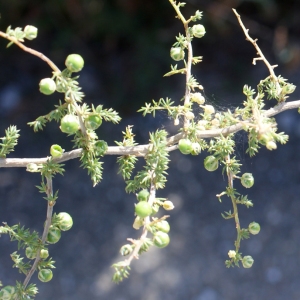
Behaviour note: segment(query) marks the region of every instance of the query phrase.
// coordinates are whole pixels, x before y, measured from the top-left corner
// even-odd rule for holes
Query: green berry
[[[15,287],[9,285],[4,287],[0,290],[0,299],[3,300],[9,300],[14,299],[13,295],[14,297],[16,290],[15,292]]]
[[[56,90],[56,85],[53,79],[49,78],[45,78],[41,80],[39,84],[39,88],[40,92],[46,95],[50,95],[54,93]]]
[[[260,231],[260,225],[258,223],[254,222],[253,222],[249,224],[248,229],[251,234],[255,235],[259,233]]]
[[[192,93],[191,96],[191,101],[192,101],[199,104],[200,105],[201,105],[205,103],[205,99],[203,95],[199,92],[195,93]]]
[[[213,171],[217,170],[219,162],[218,159],[213,156],[207,156],[204,161],[204,165],[205,169],[209,171]]]
[[[27,25],[24,29],[25,37],[26,39],[31,40],[35,39],[37,36],[38,29],[35,27],[31,25]]]
[[[192,143],[192,149],[191,153],[192,155],[196,155],[200,154],[201,150],[201,145],[200,147],[199,143],[195,142],[196,143]]]
[[[165,202],[164,200],[163,207],[165,210],[173,210],[174,209],[174,205],[172,201],[166,200]]]
[[[192,142],[188,139],[180,139],[178,143],[178,147],[181,153],[186,155],[191,153],[193,149],[192,146]]]
[[[153,204],[152,209],[151,215],[156,215],[154,214],[158,213],[160,206],[157,204]]]
[[[140,191],[137,195],[138,202],[139,201],[147,201],[149,197],[150,194],[148,190],[146,189],[144,189]]]
[[[170,51],[170,55],[173,60],[178,61],[183,60],[185,56],[185,54],[184,50],[180,47],[172,47]]]
[[[161,232],[168,233],[170,231],[170,227],[169,223],[165,220],[162,220],[160,221],[155,224],[158,231],[163,231]]]
[[[49,256],[49,254],[48,250],[44,249],[43,248],[40,252],[40,258],[45,259]]]
[[[143,225],[143,218],[141,218],[138,216],[137,216],[134,221],[133,226],[133,228],[137,230],[141,228],[140,227],[144,226]]]
[[[77,72],[81,71],[84,65],[84,61],[82,57],[78,54],[70,54],[67,58],[65,62],[65,64],[69,71],[73,72]]]
[[[159,248],[163,248],[167,246],[169,244],[170,240],[169,235],[167,233],[160,231],[159,231],[155,233],[153,239],[153,244]]]
[[[53,158],[58,158],[62,157],[64,150],[65,149],[60,148],[62,147],[56,144],[55,144],[51,146],[50,149],[50,153]]]
[[[200,24],[197,24],[193,26],[192,29],[193,35],[198,38],[202,38],[205,34],[206,33],[205,28],[204,26]]]
[[[144,218],[148,216],[152,213],[152,209],[151,205],[148,202],[142,201],[138,203],[137,203],[135,207],[135,211],[136,215],[142,218]]]
[[[100,156],[104,155],[108,148],[108,144],[103,140],[98,140],[95,144],[96,155],[100,155]]]
[[[296,86],[292,84],[289,83],[287,84],[286,85],[282,87],[282,93],[285,94],[289,94],[294,92],[296,88]]]
[[[51,244],[55,244],[56,243],[60,240],[61,236],[61,230],[59,228],[52,226],[50,226],[49,231],[47,237],[47,242]]]
[[[88,129],[90,129],[94,130],[101,126],[102,122],[102,118],[99,116],[95,114],[88,116],[85,120],[85,124]]]
[[[273,141],[269,141],[266,143],[266,147],[268,150],[272,150],[277,149],[277,146],[275,142]]]
[[[43,269],[39,271],[38,275],[38,279],[43,282],[48,282],[52,279],[53,275],[52,271],[49,269]]]
[[[62,212],[57,215],[57,216],[59,220],[57,224],[60,230],[65,231],[69,230],[73,225],[73,221],[71,216],[67,213],[66,212]]]
[[[242,264],[244,268],[251,268],[254,262],[253,258],[250,256],[244,256],[242,260]]]
[[[254,182],[254,178],[252,174],[250,173],[244,173],[241,178],[241,184],[246,188],[251,188],[253,186]]]
[[[67,87],[63,84],[62,83],[61,81],[57,80],[56,81],[56,91],[60,93],[65,93],[67,91]]]
[[[79,121],[77,116],[70,114],[66,114],[61,120],[60,128],[62,132],[69,134],[73,134],[77,132],[79,129]]]
[[[133,250],[133,246],[130,244],[125,244],[127,245],[123,245],[120,250],[120,254],[123,256],[126,256],[130,254]]]
[[[30,247],[27,247],[25,250],[25,254],[27,258],[32,259],[36,258],[36,252],[38,252]]]

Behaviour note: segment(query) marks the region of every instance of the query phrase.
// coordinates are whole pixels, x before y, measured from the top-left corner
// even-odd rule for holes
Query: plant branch
[[[106,155],[134,155],[138,157],[142,157],[146,155],[148,151],[149,144],[144,144],[146,145],[130,146],[126,147],[122,146],[109,146],[105,154]],[[199,139],[210,138],[216,137],[221,135],[225,136],[229,134],[237,132],[243,129],[243,125],[247,120],[240,123],[227,127],[219,129],[215,129],[200,131],[197,132],[197,136]],[[0,158],[0,167],[27,167],[28,164],[33,163],[38,164],[42,164],[46,163],[49,157],[42,158]],[[300,99],[295,101],[287,102],[283,102],[268,110],[263,112],[266,117],[271,117],[287,110],[299,108],[300,106]],[[56,162],[59,163],[80,157],[83,149],[77,149],[67,152],[65,152],[61,158],[57,159],[52,159]],[[173,151],[178,148],[176,144],[178,141],[184,137],[184,133],[179,133],[167,139],[168,151]]]
[[[23,50],[33,55],[38,57],[44,61],[50,66],[52,70],[56,72],[60,72],[59,68],[47,57],[43,54],[42,53],[30,48],[25,46],[23,43],[19,42],[16,38],[12,37],[1,31],[0,32],[0,36],[2,36],[4,38],[9,40],[15,44]]]
[[[278,83],[278,78],[277,77],[275,74],[274,69],[278,65],[274,65],[272,66],[265,57],[261,50],[257,44],[257,39],[252,39],[248,33],[249,29],[246,29],[246,28],[243,23],[240,16],[235,9],[232,9],[237,18],[240,25],[243,30],[247,40],[252,43],[252,44],[255,48],[259,57],[253,59],[253,65],[256,65],[256,61],[259,60],[263,60],[263,61],[269,70],[271,76],[274,82]],[[279,85],[279,83],[278,86],[280,89]]]
[[[41,242],[44,245],[48,234],[51,223],[53,210],[53,207],[56,203],[52,201],[48,201],[47,206],[47,211],[45,224]],[[40,251],[38,251],[34,262],[31,269],[28,273],[23,283],[23,284],[25,288],[28,284],[32,276],[36,270],[39,262],[40,260]],[[53,195],[52,179],[50,176],[46,178],[47,182],[47,197],[49,197]]]
[[[124,266],[128,266],[130,265],[132,260],[134,259],[138,259],[139,257],[139,252],[141,248],[143,245],[144,241],[147,236],[148,232],[147,225],[149,225],[151,221],[149,216],[144,218],[144,225],[142,234],[138,240],[136,240],[128,239],[135,245],[134,249],[130,255],[124,262]],[[151,182],[149,199],[148,200],[149,205],[152,206],[154,202],[156,195],[156,190],[153,178],[152,178]],[[152,174],[153,177],[154,173],[154,171]]]

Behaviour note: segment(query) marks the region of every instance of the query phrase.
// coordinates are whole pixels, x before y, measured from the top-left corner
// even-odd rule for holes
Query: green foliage
[[[19,136],[20,136],[19,131],[21,131],[17,129],[16,126],[9,126],[5,131],[5,137],[1,137],[2,142],[0,144],[0,158],[2,158],[6,157],[6,155],[13,151],[14,151],[14,147],[17,145]]]
[[[139,189],[146,188],[150,186],[150,182],[153,180],[156,189],[160,189],[164,187],[167,180],[166,178],[169,160],[169,153],[166,148],[167,140],[167,132],[163,130],[158,130],[154,133],[150,133],[149,149],[147,155],[145,156],[146,164],[144,167],[144,170],[138,172],[132,180],[126,181],[126,192],[134,192]]]

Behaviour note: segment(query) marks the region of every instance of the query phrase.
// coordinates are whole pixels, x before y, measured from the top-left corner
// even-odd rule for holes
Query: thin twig
[[[45,224],[41,242],[44,245],[48,234],[52,219],[53,207],[55,203],[56,202],[50,201],[48,201],[47,206],[47,211]],[[41,260],[40,257],[40,251],[38,251],[34,262],[23,283],[24,288],[27,286],[32,276],[36,270],[39,262]],[[49,197],[53,195],[52,178],[48,177],[46,178],[47,182],[47,189],[46,194],[47,192],[47,197]]]
[[[23,50],[33,55],[38,57],[44,61],[50,66],[52,70],[56,72],[60,72],[60,69],[47,57],[42,53],[30,48],[25,46],[23,43],[19,42],[16,38],[12,37],[1,31],[0,32],[0,36],[4,37],[4,38],[9,40],[15,44]]]
[[[260,56],[258,58],[254,58],[253,60],[253,64],[255,65],[257,60],[263,60],[263,61],[269,70],[271,76],[273,80],[277,82],[278,80],[276,75],[275,74],[274,69],[277,65],[272,66],[265,57],[261,50],[257,44],[257,39],[252,39],[248,33],[249,29],[246,29],[246,28],[243,23],[240,16],[235,9],[232,9],[236,16],[240,25],[243,30],[247,40],[252,43],[252,44],[255,48],[257,50],[257,54]]]
[[[105,155],[115,155],[119,156],[126,155],[134,155],[138,157],[142,157],[146,155],[148,151],[149,143],[144,145],[132,146],[124,147],[126,146],[109,146],[107,151],[106,151]],[[243,129],[243,124],[248,121],[246,120],[242,122],[225,128],[200,131],[197,132],[197,137],[200,139],[211,138],[216,137],[221,135],[225,136],[229,134],[237,132]],[[0,158],[0,167],[27,167],[28,164],[33,163],[38,164],[42,164],[46,163],[49,157],[42,158]],[[295,109],[300,107],[300,99],[295,101],[287,102],[283,102],[268,110],[263,112],[264,117],[270,117],[278,114],[286,110]],[[82,153],[82,148],[74,150],[67,152],[65,152],[61,158],[57,159],[52,159],[56,162],[59,163],[80,157]],[[168,151],[173,151],[178,148],[176,144],[181,139],[184,137],[184,133],[179,133],[167,139]]]

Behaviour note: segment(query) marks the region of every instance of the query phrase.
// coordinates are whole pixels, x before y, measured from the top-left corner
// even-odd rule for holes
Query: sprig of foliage
[[[8,154],[13,151],[18,142],[18,138],[20,137],[20,133],[19,135],[20,130],[18,130],[16,126],[9,126],[5,131],[5,136],[0,138],[2,141],[0,144],[0,156],[1,158],[5,158],[7,154]]]
[[[15,294],[18,300],[29,300],[34,298],[38,292],[38,290],[36,286],[36,284],[30,284],[26,287],[20,282],[17,281],[16,284],[16,292]]]
[[[117,162],[119,165],[119,169],[118,174],[119,172],[122,176],[124,180],[130,179],[131,176],[134,168],[137,161],[138,160],[136,156],[132,155],[125,155],[117,158]],[[134,135],[132,131],[132,126],[127,126],[125,132],[124,131],[122,132],[124,136],[123,141],[121,142],[115,142],[118,146],[127,147],[132,147],[137,145],[137,144],[134,139]]]
[[[31,233],[29,229],[25,229],[25,227],[19,224],[11,226],[10,226],[5,223],[5,225],[1,227],[1,233],[5,234],[9,234],[11,241],[17,241],[18,243],[18,250],[19,250],[26,247],[26,246],[30,245],[34,247],[38,247],[39,245],[39,236],[38,232],[34,231]]]
[[[26,123],[33,128],[34,132],[36,132],[40,130],[43,130],[43,127],[45,127],[47,123],[53,120],[57,122],[67,113],[68,105],[67,103],[63,103],[63,105],[60,99],[59,101],[59,105],[55,105],[56,108],[47,114],[43,116],[40,116],[34,121]]]
[[[148,154],[145,156],[146,164],[144,167],[144,170],[140,171],[135,175],[134,179],[126,181],[126,192],[133,192],[139,189],[149,187],[153,175],[154,179],[154,184],[157,189],[163,188],[165,185],[168,166],[169,160],[169,154],[166,147],[167,143],[167,132],[164,130],[158,130],[154,133],[150,133],[150,141]]]
[[[28,272],[31,267],[31,264],[29,262],[25,263],[24,264],[23,259],[25,258],[21,257],[16,251],[11,254],[11,257],[14,263],[13,267],[15,267],[19,269],[19,272],[25,274],[26,276]]]

